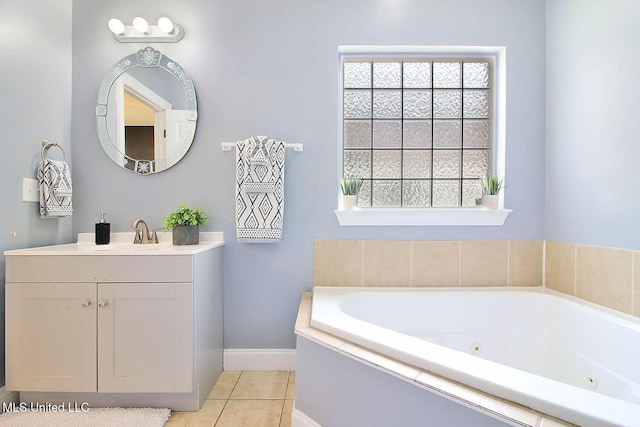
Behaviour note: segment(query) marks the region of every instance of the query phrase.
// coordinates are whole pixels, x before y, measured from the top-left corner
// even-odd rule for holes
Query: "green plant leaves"
[[[482,180],[482,189],[483,195],[498,195],[503,186],[503,179],[500,179],[496,176],[490,176]]]
[[[162,219],[165,231],[168,231],[179,225],[196,225],[205,224],[209,221],[205,211],[202,210],[189,208],[180,203],[178,209]]]
[[[343,179],[340,181],[340,185],[343,195],[357,195],[359,192],[363,184],[363,181],[358,179]]]

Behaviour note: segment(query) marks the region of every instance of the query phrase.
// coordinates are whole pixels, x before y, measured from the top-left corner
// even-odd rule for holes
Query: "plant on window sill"
[[[341,205],[343,210],[351,210],[355,209],[358,205],[358,195],[363,184],[363,180],[359,179],[341,179],[340,184],[342,195]]]
[[[489,176],[481,180],[482,192],[482,198],[481,205],[486,209],[490,209],[494,210],[498,208],[499,204],[499,194],[503,187],[503,179],[493,175]]]

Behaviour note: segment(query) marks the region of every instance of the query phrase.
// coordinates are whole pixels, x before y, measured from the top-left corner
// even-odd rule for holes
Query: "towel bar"
[[[293,148],[293,150],[299,152],[303,151],[303,144],[299,143],[284,143],[286,149],[287,148]],[[236,143],[230,142],[222,142],[221,145],[222,150],[227,152],[232,150],[232,149],[236,147]]]
[[[43,163],[45,160],[45,153],[49,148],[53,147],[57,147],[62,151],[63,157],[63,161],[67,162],[66,161],[66,154],[63,148],[57,143],[53,141],[51,141],[47,139],[43,139],[42,141],[42,145],[41,156]]]

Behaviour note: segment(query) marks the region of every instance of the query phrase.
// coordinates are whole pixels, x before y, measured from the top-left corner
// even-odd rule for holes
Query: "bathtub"
[[[587,426],[640,426],[640,319],[541,288],[378,288],[314,287],[310,326],[405,363],[571,423]]]

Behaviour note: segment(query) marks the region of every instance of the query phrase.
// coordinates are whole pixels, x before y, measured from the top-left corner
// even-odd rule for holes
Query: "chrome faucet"
[[[158,239],[157,235],[156,230],[153,230],[153,234],[150,234],[148,227],[144,220],[140,219],[136,219],[136,220],[132,222],[130,228],[135,230],[134,244],[141,244],[158,243]]]

